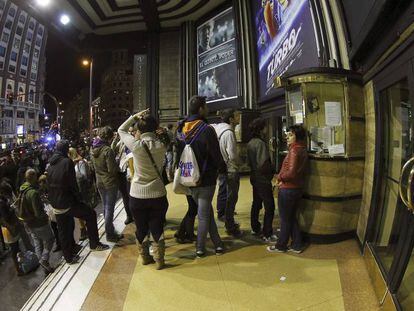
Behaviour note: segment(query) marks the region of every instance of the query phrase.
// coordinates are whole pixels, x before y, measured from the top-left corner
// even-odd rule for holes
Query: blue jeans
[[[100,194],[103,206],[104,217],[105,221],[105,226],[106,236],[109,237],[114,237],[116,233],[115,230],[113,223],[115,205],[116,203],[118,191],[118,187],[111,188],[107,189],[102,187],[98,187],[98,190]]]
[[[41,261],[48,262],[50,254],[54,244],[54,236],[51,228],[49,224],[41,227],[35,228],[29,228],[30,233],[33,240],[36,254],[40,262]]]
[[[209,186],[205,187],[199,187],[191,189],[192,196],[198,207],[198,220],[197,243],[197,250],[201,251],[205,251],[206,246],[207,234],[210,234],[210,237],[215,247],[222,247],[222,242],[218,232],[217,226],[215,221],[213,208],[212,205],[212,201],[214,194],[215,190],[215,186]]]
[[[287,249],[287,245],[290,237],[292,238],[291,247],[295,249],[301,249],[303,246],[302,237],[300,227],[297,218],[297,212],[303,193],[301,189],[280,189],[278,193],[278,205],[279,213],[281,224],[280,231],[280,235],[276,246],[281,249]]]

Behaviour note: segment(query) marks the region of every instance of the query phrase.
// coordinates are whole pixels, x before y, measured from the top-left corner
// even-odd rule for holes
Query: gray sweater
[[[142,134],[139,140],[137,140],[130,134],[128,132],[129,127],[135,123],[134,117],[130,117],[119,127],[118,132],[121,140],[131,151],[133,155],[134,169],[134,175],[131,181],[130,195],[135,198],[142,199],[147,199],[163,197],[167,194],[164,184],[155,170],[150,159],[143,146],[144,141],[146,143],[155,161],[157,166],[161,173],[164,163],[166,150],[166,146],[159,140],[155,134],[151,132]]]

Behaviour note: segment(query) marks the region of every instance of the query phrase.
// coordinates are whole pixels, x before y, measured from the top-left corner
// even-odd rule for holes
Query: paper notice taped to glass
[[[327,126],[341,126],[342,124],[341,102],[325,102],[325,122]]]
[[[304,119],[303,117],[303,113],[301,112],[299,112],[295,114],[295,124],[303,124]]]
[[[332,145],[328,147],[329,156],[330,155],[337,155],[344,154],[345,152],[344,145],[342,144],[335,144],[337,145]]]

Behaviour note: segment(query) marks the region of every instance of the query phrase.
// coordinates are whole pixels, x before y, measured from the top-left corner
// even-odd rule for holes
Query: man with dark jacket
[[[79,256],[75,255],[75,244],[73,238],[74,222],[73,217],[85,220],[89,239],[90,247],[91,251],[100,251],[108,249],[110,247],[99,242],[96,213],[93,209],[83,206],[81,201],[76,179],[76,175],[73,162],[68,158],[69,146],[69,141],[63,140],[57,143],[55,152],[50,159],[47,171],[47,178],[49,193],[49,200],[54,210],[58,226],[60,240],[63,253],[66,262],[71,264],[79,261]]]
[[[205,256],[207,234],[209,233],[216,250],[216,254],[219,255],[224,251],[222,242],[217,229],[212,206],[212,200],[215,192],[216,182],[219,173],[226,173],[226,165],[221,154],[218,139],[215,130],[207,124],[206,118],[208,115],[208,106],[207,108],[205,97],[194,96],[190,99],[188,107],[190,116],[179,124],[177,145],[179,150],[180,155],[186,144],[190,143],[195,155],[200,170],[201,176],[198,186],[191,188],[191,194],[198,207],[198,225],[196,254],[198,258]]]
[[[267,243],[277,239],[273,233],[273,229],[272,225],[274,217],[275,205],[273,194],[272,183],[271,183],[274,171],[271,164],[270,155],[267,145],[264,139],[266,129],[264,120],[258,117],[249,124],[252,138],[247,145],[248,162],[251,170],[250,180],[253,190],[253,199],[251,211],[251,222],[252,234],[256,236],[262,237],[263,241]],[[263,224],[263,228],[259,220],[259,214],[264,204],[265,211]]]
[[[94,140],[91,153],[91,158],[96,176],[96,181],[98,190],[101,197],[104,210],[105,225],[106,237],[107,241],[116,243],[123,238],[123,235],[116,232],[113,224],[114,212],[119,186],[119,168],[116,162],[114,151],[111,149],[110,144],[114,135],[112,128],[108,126],[102,127],[99,132],[99,137]]]
[[[54,237],[49,223],[49,219],[44,209],[37,186],[37,172],[33,169],[28,169],[25,174],[25,181],[20,188],[21,199],[20,206],[18,206],[18,215],[25,224],[31,234],[35,247],[35,251],[41,265],[47,273],[51,273],[55,270],[49,265],[49,258],[54,242]]]

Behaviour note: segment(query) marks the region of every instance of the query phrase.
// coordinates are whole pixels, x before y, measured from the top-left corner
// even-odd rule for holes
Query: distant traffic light
[[[14,98],[13,93],[10,93],[7,95],[7,99],[10,105],[13,105]]]

